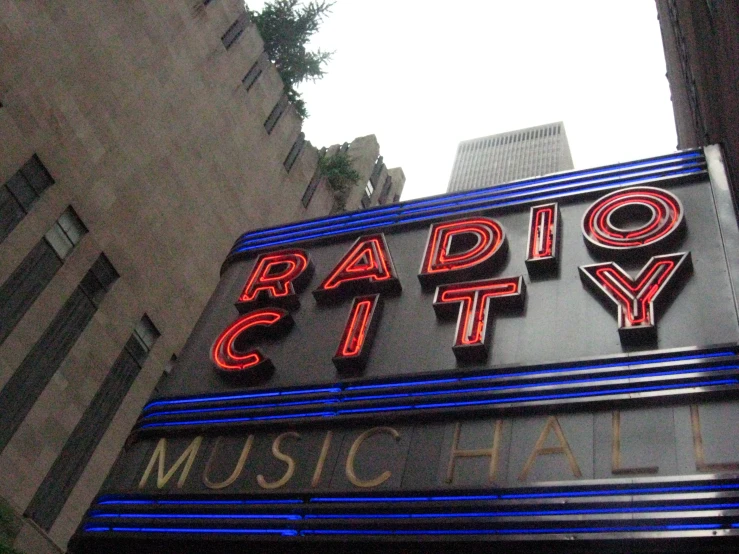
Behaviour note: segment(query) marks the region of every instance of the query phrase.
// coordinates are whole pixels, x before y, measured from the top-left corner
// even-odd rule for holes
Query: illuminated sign
[[[160,395],[146,404],[124,451],[75,538],[80,553],[119,543],[138,549],[226,552],[283,545],[334,552],[378,540],[387,550],[401,552],[420,541],[428,551],[447,551],[469,541],[521,541],[520,550],[586,539],[597,550],[653,548],[666,551],[710,539],[726,551],[739,531],[739,438],[726,430],[739,423],[739,263],[739,232],[718,149],[712,148],[419,200],[247,233],[238,240],[224,265],[220,283]]]

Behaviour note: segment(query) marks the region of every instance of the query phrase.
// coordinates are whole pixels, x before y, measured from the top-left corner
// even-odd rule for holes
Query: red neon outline
[[[453,222],[432,224],[433,230],[426,246],[422,271],[422,275],[442,273],[472,267],[489,259],[499,251],[503,241],[504,235],[502,228],[495,220],[484,218],[470,218]],[[478,238],[478,243],[470,250],[451,256],[447,255],[453,236],[462,233],[474,233]],[[460,263],[461,260],[471,259],[469,262]],[[480,256],[486,249],[488,251]],[[434,264],[434,258],[438,258]]]
[[[240,354],[233,349],[233,344],[244,331],[256,326],[271,326],[281,320],[288,313],[283,310],[265,308],[251,312],[237,319],[224,330],[215,341],[211,350],[211,358],[218,368],[225,371],[231,372],[248,370],[268,360],[256,350]]]
[[[286,297],[295,293],[293,283],[305,270],[308,266],[309,262],[307,255],[302,251],[296,250],[287,250],[274,253],[264,254],[259,257],[238,300],[241,304],[255,301],[260,292],[265,291],[273,299]],[[274,268],[287,263],[287,268],[275,274],[269,274]]]
[[[585,227],[587,238],[597,245],[616,248],[628,248],[645,246],[656,242],[677,229],[681,221],[682,209],[680,205],[672,195],[665,191],[639,188],[605,196],[594,203],[587,211]],[[610,227],[608,223],[608,217],[614,210],[631,203],[645,204],[654,208],[657,216],[644,226],[635,230],[625,233]],[[612,240],[608,237],[612,237],[619,240]]]
[[[605,287],[621,301],[618,305],[627,322],[619,322],[620,326],[634,327],[640,325],[652,326],[655,322],[651,321],[651,310],[649,306],[654,298],[660,291],[665,282],[674,271],[677,264],[670,260],[659,260],[651,266],[653,259],[647,264],[649,268],[647,274],[634,286],[633,281],[628,275],[618,271],[616,266],[598,268],[595,272],[600,284]],[[657,283],[650,283],[653,276],[661,267],[666,267],[657,278]],[[647,294],[642,296],[646,285]],[[630,293],[627,297],[623,289]]]
[[[530,232],[531,240],[529,261],[547,257],[551,257],[553,253],[554,224],[555,212],[554,206],[548,205],[534,208],[535,212],[532,218],[532,223],[534,227]],[[539,251],[537,247],[539,242],[540,230],[543,226],[545,228],[546,238],[546,243],[543,251]],[[544,215],[548,216],[543,222],[539,223],[539,218]]]
[[[385,247],[384,241],[378,235],[367,237],[362,237],[356,242],[322,283],[317,290],[321,291],[334,290],[344,283],[357,280],[366,279],[372,282],[382,282],[398,277],[393,273],[389,253]],[[359,264],[366,254],[368,263]],[[359,275],[352,276],[353,271]]]
[[[335,357],[349,358],[359,355],[364,347],[366,336],[370,321],[370,315],[378,297],[372,297],[356,302],[353,306],[344,331],[342,334],[342,339]]]
[[[438,287],[438,291],[436,303],[442,304],[453,303],[460,303],[460,313],[455,334],[455,346],[482,345],[484,340],[483,332],[486,326],[489,313],[486,309],[491,298],[505,296],[512,296],[520,293],[519,278],[507,278],[475,283],[464,283],[460,285],[447,285]]]

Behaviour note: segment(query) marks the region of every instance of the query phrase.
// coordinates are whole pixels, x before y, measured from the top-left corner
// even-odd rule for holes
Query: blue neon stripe
[[[317,225],[323,222],[332,222],[356,219],[367,213],[396,212],[403,211],[406,207],[427,205],[447,199],[454,198],[460,199],[483,196],[491,192],[529,185],[533,185],[570,180],[575,181],[579,176],[580,180],[589,176],[616,174],[632,168],[644,168],[651,167],[658,169],[661,165],[663,169],[669,170],[670,162],[682,162],[696,160],[706,163],[701,152],[690,152],[684,154],[667,156],[662,158],[656,158],[623,164],[570,172],[541,178],[524,180],[504,185],[455,193],[419,200],[406,202],[392,206],[376,207],[349,214],[324,218],[317,220],[286,225],[274,228],[250,232],[241,236],[238,242],[242,242],[248,239],[285,232],[291,229],[300,229]]]
[[[705,163],[701,153],[696,152],[686,156],[676,156],[654,160],[649,160],[616,166],[556,175],[542,178],[521,181],[499,186],[408,202],[397,206],[379,207],[341,216],[334,216],[308,222],[303,222],[244,234],[238,241],[234,249],[259,244],[258,237],[268,237],[278,235],[283,237],[299,235],[300,229],[308,230],[321,228],[325,230],[335,228],[339,222],[347,222],[340,225],[349,225],[353,222],[363,222],[381,219],[397,218],[423,209],[427,210],[447,205],[459,205],[477,198],[483,201],[491,197],[491,193],[498,193],[502,191],[530,191],[529,194],[535,193],[546,184],[560,184],[560,188],[567,186],[573,187],[591,182],[608,180],[613,183],[628,177],[647,173],[651,175],[666,176],[687,165],[692,166]],[[639,171],[624,172],[630,168],[643,170]],[[493,194],[492,199],[500,196]],[[593,177],[601,177],[594,181]]]
[[[589,515],[626,513],[635,514],[640,513],[663,512],[707,511],[739,508],[739,503],[723,503],[719,504],[706,504],[662,506],[649,506],[576,509],[531,510],[521,511],[467,512],[424,513],[390,514],[375,513],[371,514],[305,514],[304,519],[425,519],[448,518],[488,518],[511,517],[532,517],[556,515]]]
[[[523,499],[575,497],[633,495],[646,494],[681,493],[692,492],[709,492],[721,490],[739,490],[739,484],[721,484],[709,483],[704,485],[673,486],[621,489],[612,489],[577,491],[556,491],[544,493],[513,493],[481,496],[475,495],[400,497],[312,497],[309,502],[322,503],[353,503],[376,502],[417,502],[440,501],[462,501],[512,499]]]
[[[188,409],[172,411],[152,412],[143,416],[143,419],[172,415],[178,415],[190,413],[204,413],[230,411],[236,411],[248,409],[250,410],[281,407],[291,406],[325,404],[337,403],[341,400],[337,398],[324,398],[326,399],[298,402],[292,402],[249,405],[240,405],[224,407],[205,408],[195,409]]]
[[[149,428],[207,424],[216,423],[236,423],[252,421],[287,419],[314,417],[333,417],[346,414],[373,413],[407,410],[420,410],[436,408],[484,405],[493,405],[505,403],[513,404],[532,401],[572,398],[584,398],[613,395],[617,394],[647,392],[664,390],[687,389],[705,386],[732,385],[739,384],[739,379],[722,379],[721,380],[703,381],[670,385],[664,385],[603,390],[572,393],[564,393],[544,395],[535,395],[523,397],[509,397],[498,399],[488,399],[469,401],[442,402],[425,404],[345,409],[341,409],[331,412],[318,412],[298,414],[285,414],[265,416],[182,421],[170,422],[158,422],[141,425],[141,428]]]
[[[578,192],[582,193],[631,184],[643,183],[665,178],[704,172],[704,167],[689,167],[680,171],[674,171],[669,175],[652,172],[644,177],[626,179],[639,173],[612,179],[595,179],[578,185],[570,183],[533,190],[517,190],[507,193],[494,195],[476,200],[474,204],[470,201],[445,202],[423,209],[404,210],[401,214],[372,217],[341,224],[326,224],[302,231],[282,233],[274,238],[265,238],[240,241],[232,250],[228,257],[255,249],[268,247],[286,243],[303,241],[353,232],[360,230],[425,220],[443,215],[460,214],[495,207],[500,207],[561,196],[566,193]],[[421,217],[408,217],[422,212],[427,214]],[[584,185],[597,183],[607,181],[603,184],[586,187]],[[502,202],[510,197],[514,199]],[[575,189],[576,185],[583,188]]]
[[[605,527],[606,526],[595,527],[539,528],[517,529],[444,529],[400,530],[371,530],[337,529],[306,530],[300,531],[301,535],[355,535],[360,536],[365,535],[369,536],[376,535],[397,536],[430,535],[516,535],[549,534],[607,533],[616,532],[644,532],[694,530],[712,530],[722,528],[721,524],[706,524],[633,525]]]
[[[447,389],[432,391],[414,392],[352,397],[346,398],[342,401],[348,402],[398,398],[434,396],[457,394],[511,390],[556,386],[613,381],[631,381],[653,377],[674,376],[697,373],[703,373],[739,369],[737,365],[731,366],[720,366],[697,368],[692,368],[676,371],[670,371],[641,374],[619,375],[562,381],[550,381],[531,383],[457,389]]]
[[[324,417],[335,416],[336,412],[312,412],[314,413],[294,414],[285,414],[264,416],[233,418],[198,420],[185,421],[179,422],[153,423],[142,425],[141,428],[146,428],[166,426],[176,426],[196,424],[204,424],[231,423],[253,421],[258,421],[282,419],[289,419],[307,417]]]
[[[112,527],[108,528],[96,527],[85,527],[84,531],[99,532],[103,531],[122,532],[159,533],[175,533],[198,534],[277,534],[285,536],[297,536],[298,532],[291,529],[252,529],[214,528],[169,528],[147,527]]]
[[[546,395],[537,395],[525,397],[513,397],[498,399],[491,399],[471,401],[442,402],[430,404],[421,404],[409,406],[405,406],[378,408],[342,409],[337,413],[366,413],[374,411],[395,411],[405,409],[425,409],[445,407],[470,406],[488,404],[513,403],[542,400],[570,398],[581,398],[625,393],[646,392],[661,390],[670,390],[682,388],[693,388],[703,386],[712,386],[739,383],[738,379],[725,379],[712,381],[645,387],[614,389],[599,391],[591,391],[583,393],[565,393]]]
[[[115,499],[106,499],[97,502],[97,505],[125,505],[134,504],[157,505],[258,505],[281,504],[301,504],[303,500],[295,499],[273,499],[251,500],[137,500]]]
[[[339,384],[333,387],[315,388],[228,395],[213,397],[200,397],[153,401],[145,406],[144,411],[148,411],[153,407],[185,404],[260,398],[267,397],[286,397],[294,395],[329,393],[340,393],[344,391],[354,391],[445,384],[469,381],[518,377],[542,376],[564,372],[575,372],[622,367],[643,366],[655,364],[705,359],[709,358],[735,356],[735,352],[727,351],[719,351],[700,354],[636,360],[630,359],[614,363],[583,366],[570,366],[544,369],[526,372],[478,375],[465,377],[443,378],[433,378],[423,380],[362,385],[353,385],[343,386]],[[175,412],[159,412],[155,415],[181,413],[189,413],[183,410]],[[209,411],[227,410],[232,408],[203,409]],[[316,404],[329,401],[327,400],[315,400]]]
[[[210,397],[199,397],[170,400],[163,400],[150,402],[144,408],[145,411],[155,406],[162,405],[174,405],[190,403],[197,403],[259,398],[307,394],[312,394],[341,392],[339,386],[332,387],[301,389],[278,391],[229,395]]]
[[[97,513],[89,515],[91,519],[98,518],[137,519],[238,519],[270,519],[293,520],[301,520],[303,516],[292,514],[173,514],[169,513],[165,514],[157,513]]]

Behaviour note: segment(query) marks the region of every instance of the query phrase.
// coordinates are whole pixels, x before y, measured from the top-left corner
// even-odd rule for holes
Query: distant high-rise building
[[[465,141],[459,144],[447,191],[450,192],[480,188],[550,173],[573,169],[573,164],[563,122],[548,124]]]

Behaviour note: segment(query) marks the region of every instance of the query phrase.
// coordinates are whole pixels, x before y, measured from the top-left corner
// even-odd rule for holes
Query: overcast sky
[[[351,140],[359,135],[376,134],[387,167],[402,166],[407,179],[402,201],[445,192],[459,141],[556,121],[564,121],[576,169],[673,152],[677,143],[656,10],[654,0],[621,0],[612,3],[599,0],[458,0],[448,3],[417,0],[338,0],[311,46],[335,52],[322,81],[300,85],[310,116],[304,124],[305,137],[318,147]],[[263,1],[249,1],[251,9],[261,9]]]

